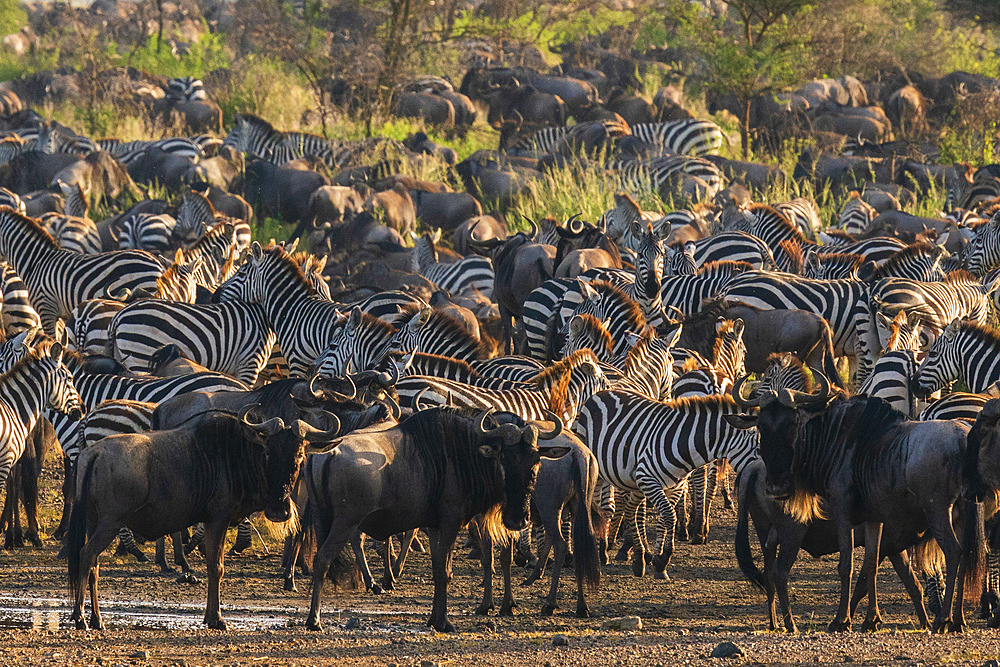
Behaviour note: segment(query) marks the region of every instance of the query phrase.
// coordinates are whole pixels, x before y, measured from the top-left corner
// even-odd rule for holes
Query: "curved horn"
[[[822,372],[812,367],[809,368],[819,385],[819,389],[817,393],[813,394],[790,389],[785,389],[782,393],[782,397],[788,396],[782,403],[790,407],[800,407],[811,405],[824,403],[828,400],[831,390],[831,383]]]
[[[357,397],[357,388],[352,378],[348,374],[344,379],[349,383],[351,388],[349,394],[342,393],[330,390],[330,393],[339,400],[344,401],[350,401]]]
[[[531,228],[531,232],[530,236],[533,240],[537,236],[538,232],[538,227],[536,222],[532,219],[520,212],[518,212],[521,217],[529,224]]]
[[[256,408],[260,407],[259,403],[248,405],[243,407],[238,414],[238,418],[244,423],[249,426],[257,426],[258,424],[254,422],[249,421],[247,418],[250,412]]]
[[[686,317],[685,313],[677,307],[673,305],[669,305],[667,308],[668,310],[676,313],[680,320],[684,320]]]
[[[413,406],[416,411],[424,411],[422,410],[430,409],[436,406],[431,406],[423,407],[421,404],[421,399],[423,395],[428,389],[424,386],[414,397],[413,402]]]
[[[274,417],[263,422],[259,423],[253,423],[247,419],[248,415],[254,408],[259,407],[259,403],[242,408],[239,417],[243,424],[259,432],[269,436],[275,434],[284,428],[284,421],[279,417]]]
[[[319,375],[317,374],[311,378],[308,386],[308,390],[312,397],[318,400],[322,400],[324,397],[323,391],[315,389],[315,382],[319,379]]]
[[[743,397],[742,392],[742,388],[744,384],[749,377],[749,375],[743,375],[736,380],[732,388],[732,396],[735,401],[741,408],[746,409],[752,408],[760,406],[761,398],[749,399]]]
[[[401,409],[396,400],[387,394],[384,394],[379,398],[375,400],[386,407],[394,420],[399,421],[401,414]]]
[[[482,412],[476,422],[476,434],[485,435],[489,433],[489,430],[485,428],[486,420],[492,415],[496,408],[491,407]]]
[[[299,436],[308,442],[323,442],[328,441],[336,437],[340,431],[341,425],[339,418],[334,414],[323,410],[323,412],[326,418],[333,423],[333,427],[325,431],[316,428],[309,424],[303,420],[296,420],[292,427],[298,430]]]
[[[553,412],[546,410],[545,413],[546,421],[553,421],[556,427],[551,431],[546,432],[539,429],[538,432],[538,440],[549,440],[557,438],[562,433],[563,425],[561,418]]]
[[[579,219],[583,212],[574,214],[566,221],[565,226],[569,231],[578,236],[583,230],[583,222]]]

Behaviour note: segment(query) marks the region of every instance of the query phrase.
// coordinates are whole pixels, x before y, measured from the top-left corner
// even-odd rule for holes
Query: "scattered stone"
[[[353,630],[361,628],[361,619],[358,617],[351,617],[344,626],[346,630]]]
[[[1000,667],[1000,661],[999,661],[995,659],[991,659],[983,663],[982,667]]]
[[[640,616],[624,616],[606,620],[601,627],[605,630],[615,630],[619,631],[634,630],[642,630],[642,622]]]
[[[854,662],[854,658],[853,657],[848,655],[849,656],[845,656],[843,661],[846,663],[852,663]]]
[[[710,655],[711,658],[745,657],[746,653],[744,649],[732,642],[725,641],[719,644],[713,650]]]
[[[553,646],[569,646],[569,638],[564,634],[557,634],[553,636],[552,642]]]
[[[907,661],[911,659],[910,657],[904,654],[900,654],[896,656],[895,655],[895,660],[900,661]]]
[[[130,658],[147,660],[150,656],[149,652],[145,650],[137,650],[129,655]]]
[[[439,667],[439,663],[432,661],[426,660],[422,660],[420,664],[420,667]]]

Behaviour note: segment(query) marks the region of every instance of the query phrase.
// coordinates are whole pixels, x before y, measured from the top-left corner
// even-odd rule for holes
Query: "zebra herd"
[[[819,391],[828,402],[869,397],[879,424],[940,420],[973,423],[1000,387],[1000,330],[996,329],[1000,280],[1000,212],[993,199],[970,200],[969,211],[951,210],[969,241],[953,254],[927,236],[875,235],[881,213],[858,192],[848,194],[837,222],[825,230],[815,203],[807,199],[767,203],[742,198],[711,159],[725,138],[709,121],[688,120],[628,127],[607,120],[603,132],[660,146],[667,154],[651,160],[608,161],[624,188],[598,220],[531,220],[523,232],[480,236],[472,223],[459,256],[426,218],[422,234],[387,225],[378,240],[348,247],[346,238],[360,226],[378,227],[371,204],[338,226],[308,219],[314,230],[332,229],[331,253],[318,257],[292,243],[251,242],[255,222],[219,212],[205,187],[184,187],[162,206],[139,204],[106,221],[93,222],[86,184],[53,182],[64,210],[29,216],[29,194],[0,189],[0,317],[6,339],[0,347],[0,478],[19,523],[19,481],[40,442],[59,442],[66,463],[65,510],[58,537],[66,531],[74,499],[74,463],[106,436],[179,428],[189,416],[179,408],[220,395],[271,391],[306,412],[312,399],[338,405],[342,437],[380,400],[386,429],[416,412],[442,408],[503,411],[529,422],[558,420],[577,450],[580,469],[597,470],[595,483],[573,482],[586,510],[600,517],[591,531],[608,563],[616,541],[638,577],[651,565],[655,578],[666,578],[677,535],[707,540],[710,509],[718,488],[758,530],[771,582],[770,543],[784,539],[788,513],[749,510],[775,501],[765,492],[761,443],[773,444],[768,414]],[[15,135],[16,153],[107,153],[127,170],[157,154],[197,161],[220,146],[278,167],[305,159],[334,172],[353,162],[363,145],[282,131],[253,116],[240,116],[224,141],[205,136],[127,142],[89,139],[50,123]],[[532,541],[566,543],[551,531],[580,510],[554,503],[542,485],[534,490],[537,524],[520,532],[518,549],[530,560]],[[679,173],[698,180],[700,201],[673,212],[643,211],[633,194],[660,187]],[[588,148],[588,128],[543,129],[508,145],[508,154]],[[385,187],[385,164],[367,174],[386,191],[421,189],[420,183],[402,176]],[[199,81],[176,81],[170,89],[185,99],[199,99]],[[376,289],[356,281],[363,265],[381,265]],[[995,566],[982,599],[992,613],[998,600]],[[946,574],[949,593],[957,574],[925,567],[930,589]],[[286,582],[293,578],[299,541],[287,544]],[[359,533],[354,544],[359,566],[373,589]],[[991,521],[990,564],[997,565],[1000,533]],[[806,525],[821,515],[793,507],[787,509]],[[393,574],[392,539],[384,541],[387,573]],[[918,544],[899,537],[892,558]],[[956,522],[973,515],[954,497]],[[127,549],[142,554],[127,531],[120,536]]]

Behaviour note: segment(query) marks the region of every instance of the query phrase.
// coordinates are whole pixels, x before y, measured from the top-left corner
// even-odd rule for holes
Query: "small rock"
[[[851,656],[845,656],[843,660],[846,663],[852,663],[854,662],[854,658]]]
[[[710,655],[711,658],[745,657],[746,653],[744,649],[732,642],[725,641],[719,644],[713,650]]]
[[[358,617],[351,617],[344,626],[346,630],[353,630],[361,628],[361,619]]]
[[[900,654],[896,656],[895,655],[895,660],[902,661],[907,661],[911,659],[910,657],[904,654]]]
[[[150,655],[148,651],[144,650],[137,650],[129,655],[129,658],[138,659],[142,659],[144,660],[149,659]]]
[[[564,634],[557,634],[553,636],[552,642],[553,646],[569,646],[569,638]]]
[[[983,663],[982,667],[1000,667],[1000,661],[999,661],[995,659],[991,659]]]
[[[631,630],[642,630],[642,622],[640,616],[623,616],[606,620],[601,627],[605,630],[616,630],[620,631]]]
[[[420,664],[420,667],[439,667],[439,663],[432,661],[426,660],[422,660]]]

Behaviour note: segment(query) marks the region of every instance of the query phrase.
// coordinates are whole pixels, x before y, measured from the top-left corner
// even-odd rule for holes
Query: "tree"
[[[795,82],[807,59],[806,38],[794,30],[789,18],[812,9],[811,0],[724,0],[732,20],[711,18],[690,9],[681,9],[675,16],[690,47],[699,52],[705,60],[708,70],[707,86],[718,93],[734,95],[739,102],[742,152],[744,159],[749,159],[750,143],[751,104],[758,96],[773,93]]]

